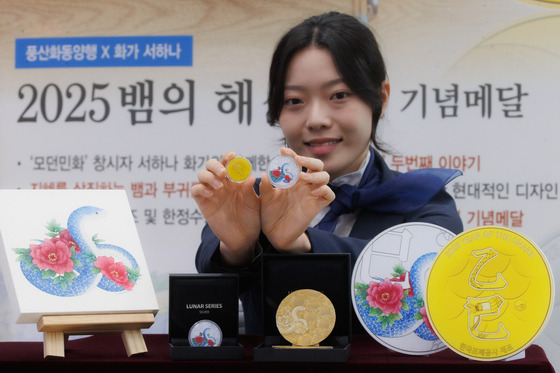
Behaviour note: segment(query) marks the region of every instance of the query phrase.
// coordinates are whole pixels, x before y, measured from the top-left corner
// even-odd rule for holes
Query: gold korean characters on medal
[[[552,309],[553,295],[554,290],[551,270],[546,259],[538,247],[526,237],[512,230],[500,227],[481,227],[464,232],[448,243],[435,259],[429,275],[426,295],[429,318],[438,336],[454,351],[464,356],[479,360],[497,360],[513,356],[527,347],[544,327]]]

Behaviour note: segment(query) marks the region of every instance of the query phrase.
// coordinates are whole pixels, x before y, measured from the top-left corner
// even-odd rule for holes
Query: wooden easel
[[[65,357],[65,343],[69,335],[82,335],[99,334],[120,333],[128,356],[148,352],[140,329],[149,328],[154,322],[154,314],[150,312],[144,312],[142,313],[83,314],[79,315],[45,315],[41,317],[37,323],[37,330],[44,333],[43,337],[44,347],[44,358],[49,357]]]

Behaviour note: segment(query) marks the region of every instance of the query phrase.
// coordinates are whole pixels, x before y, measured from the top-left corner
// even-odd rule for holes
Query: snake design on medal
[[[280,334],[289,334],[294,332],[298,334],[303,334],[309,330],[307,321],[304,319],[298,317],[297,313],[300,311],[304,311],[307,309],[302,306],[295,306],[291,313],[292,319],[288,324],[286,329],[284,324],[279,325],[279,329],[282,329]]]
[[[328,337],[334,328],[336,320],[336,315],[334,307],[330,300],[323,293],[310,289],[302,289],[293,292],[284,298],[277,309],[276,318],[276,325],[281,335],[288,341],[297,346],[315,346]]]
[[[301,170],[301,168],[291,156],[280,155],[273,158],[269,163],[267,167],[268,172],[267,173],[269,179],[274,186],[283,189],[292,187],[298,181]]]
[[[219,326],[213,321],[204,319],[205,320],[200,320],[193,324],[189,332],[189,344],[193,347],[216,347],[220,346],[223,338],[222,332]]]

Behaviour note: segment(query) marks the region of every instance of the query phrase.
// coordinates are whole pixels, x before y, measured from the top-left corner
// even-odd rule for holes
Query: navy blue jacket
[[[308,228],[306,232],[311,242],[312,251],[316,253],[350,253],[352,266],[354,265],[364,247],[377,235],[387,229],[396,225],[408,222],[422,222],[431,223],[445,228],[456,234],[462,232],[463,226],[453,198],[443,189],[421,208],[408,214],[392,214],[380,213],[364,209],[359,213],[349,237],[341,237],[336,234],[314,228]],[[196,268],[201,273],[220,273],[227,272],[240,273],[240,298],[243,305],[246,333],[260,333],[262,329],[261,320],[260,280],[260,257],[256,258],[250,265],[234,268],[220,265],[219,241],[207,224],[203,229],[201,242],[196,255]],[[380,172],[380,183],[384,183],[398,175],[397,171],[390,170],[380,155],[375,153],[375,163]],[[275,249],[268,242],[265,236],[261,234],[261,246],[265,252],[277,253]],[[364,332],[359,330],[354,330],[354,334]],[[257,192],[259,180],[255,183]],[[354,322],[354,329],[359,323]]]

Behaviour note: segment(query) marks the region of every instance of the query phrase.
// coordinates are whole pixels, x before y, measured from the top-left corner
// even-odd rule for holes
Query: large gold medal
[[[284,338],[295,346],[308,347],[317,345],[330,335],[335,325],[336,317],[335,309],[329,298],[319,291],[308,289],[302,289],[293,292],[284,298],[277,309],[276,318],[276,323],[279,331]]]
[[[457,236],[443,248],[433,262],[427,282],[426,295],[428,316],[433,328],[441,340],[457,353],[469,358],[479,360],[498,360],[512,356],[527,348],[544,327],[553,307],[554,292],[552,272],[546,259],[539,248],[527,238],[509,229],[491,226],[472,229]]]

